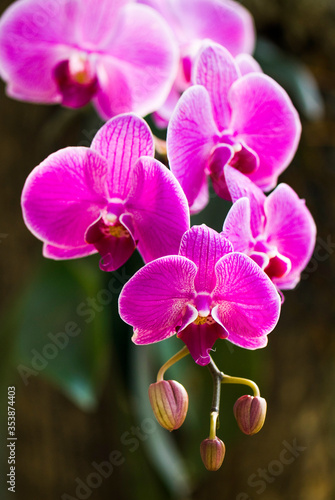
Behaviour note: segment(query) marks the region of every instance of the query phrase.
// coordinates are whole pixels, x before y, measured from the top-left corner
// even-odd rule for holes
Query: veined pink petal
[[[120,12],[116,22],[115,27],[106,50],[117,64],[130,93],[131,101],[131,107],[126,111],[133,111],[143,116],[156,110],[162,105],[168,96],[177,73],[179,58],[179,51],[172,32],[169,26],[155,10],[143,5],[130,4],[124,7]]]
[[[231,243],[217,232],[203,224],[200,226],[194,226],[184,234],[181,242],[179,254],[189,259],[195,263],[198,268],[198,272],[195,281],[195,287],[198,292],[207,292],[211,293],[215,285],[216,279],[214,269],[217,261],[223,256],[233,251],[233,247]]]
[[[267,197],[264,194],[248,177],[232,167],[227,165],[224,170],[226,183],[233,202],[234,202],[243,197],[247,197],[250,203],[251,215],[250,223],[253,236],[256,237],[263,231],[265,222],[264,204]]]
[[[272,79],[266,75],[258,73],[249,73],[232,84],[229,94],[229,100],[232,110],[230,128],[258,155],[260,162],[259,168],[253,173],[249,174],[250,179],[254,182],[263,190],[269,190],[276,185],[278,175],[289,165],[296,151],[300,137],[301,126],[298,114],[286,92]]]
[[[226,338],[227,335],[224,329],[217,323],[213,322],[213,324],[191,324],[179,334],[177,335],[186,345],[195,362],[201,366],[207,365],[210,361],[210,357],[209,353],[218,338]]]
[[[107,194],[105,190],[107,167],[106,161],[97,153],[87,148],[79,147],[70,147],[52,154],[30,173],[26,181],[22,194],[22,205],[23,215],[26,225],[36,237],[54,246],[71,247],[83,247],[85,243],[84,235],[87,229],[99,216],[101,210],[106,204]]]
[[[96,151],[107,160],[109,170],[107,180],[107,187],[110,197],[119,197],[123,199],[127,196],[130,185],[130,180],[134,166],[138,159],[142,156],[154,156],[154,146],[152,134],[147,124],[143,119],[132,114],[128,114],[115,117],[106,123],[98,132],[92,141],[91,148]]]
[[[284,289],[281,282],[285,283],[285,288],[292,288],[295,286],[297,277],[306,266],[312,255],[315,244],[316,234],[316,227],[313,219],[303,200],[286,184],[280,184],[268,197],[265,202],[265,212],[267,220],[264,233],[269,243],[276,246],[279,253],[290,260],[292,265],[290,273],[281,279],[274,279],[274,281],[280,288]],[[292,287],[287,284],[287,282],[291,276],[293,278]]]
[[[235,202],[229,211],[224,222],[223,229],[221,234],[230,241],[235,251],[244,253],[248,255],[253,245],[254,239],[251,231],[251,227],[250,219],[251,217],[250,202],[248,198],[243,197]]]
[[[212,311],[212,317],[228,331],[228,339],[243,347],[250,348],[250,342],[265,336],[273,330],[279,318],[280,310],[280,297],[267,275],[250,258],[243,254],[235,252],[221,258],[216,265],[216,273],[217,279],[216,286],[213,292],[213,300],[217,305]]]
[[[173,114],[169,124],[167,135],[167,150],[171,169],[181,185],[185,193],[192,211],[192,206],[196,200],[204,186],[204,180],[205,170],[209,161],[210,153],[215,143],[214,138],[218,132],[213,119],[209,96],[205,88],[201,86],[194,86],[185,91],[178,104]]]
[[[158,161],[149,157],[142,157],[136,164],[131,180],[131,188],[126,203],[127,210],[132,213],[136,240],[138,240],[138,249],[146,263],[165,255],[178,254],[180,243],[182,236],[189,228],[189,212],[187,200],[178,182],[170,171]]]
[[[47,244],[43,244],[43,255],[44,257],[56,260],[71,259],[88,256],[98,252],[97,251],[96,248],[92,245],[87,244],[82,247],[70,248],[58,247]]]
[[[194,283],[197,268],[194,263],[182,256],[167,256],[151,262],[139,270],[125,285],[120,295],[119,302],[120,317],[134,328],[133,341],[138,344],[144,344],[159,341],[172,335],[176,332],[176,328],[180,327],[187,304],[191,301],[195,294]]]
[[[214,119],[217,126],[220,131],[229,128],[231,116],[231,111],[230,104],[228,100],[228,93],[231,86],[240,76],[239,70],[232,55],[223,47],[217,44],[211,43],[201,51],[195,63],[193,71],[193,78],[194,84],[203,85],[206,89],[210,97]]]

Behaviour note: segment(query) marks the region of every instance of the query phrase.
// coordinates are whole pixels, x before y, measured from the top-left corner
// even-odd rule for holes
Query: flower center
[[[193,323],[197,325],[200,325],[207,324],[211,325],[215,323],[215,321],[212,317],[210,313],[208,316],[204,317],[199,315]]]
[[[96,74],[94,69],[92,63],[87,54],[76,54],[71,56],[68,63],[68,68],[70,77],[74,83],[81,85],[88,85],[92,83],[96,78]]]
[[[77,108],[88,104],[97,92],[99,88],[95,65],[93,57],[85,53],[75,53],[70,55],[69,59],[61,61],[54,69],[54,77],[58,87],[59,92],[62,98],[62,105],[73,108]]]

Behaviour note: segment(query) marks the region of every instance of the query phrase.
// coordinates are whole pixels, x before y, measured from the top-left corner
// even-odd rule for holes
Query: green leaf
[[[104,273],[99,272],[95,257],[76,261],[60,262],[44,261],[20,302],[16,315],[17,335],[15,349],[16,366],[23,383],[27,385],[36,376],[45,377],[57,386],[82,409],[91,410],[95,408],[108,371],[110,352],[110,346],[108,333],[110,326],[109,304],[116,299],[116,293],[108,289],[108,285],[104,285]]]

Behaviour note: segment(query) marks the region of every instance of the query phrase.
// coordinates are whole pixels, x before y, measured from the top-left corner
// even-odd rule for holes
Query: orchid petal
[[[195,40],[210,39],[224,46],[234,55],[243,52],[253,53],[255,41],[255,31],[252,18],[248,10],[238,3],[226,0],[140,0],[141,3],[151,6],[163,15],[173,28],[180,44],[183,45]]]
[[[266,199],[266,197],[262,191],[245,175],[230,166],[225,166],[225,177],[228,189],[233,202],[236,202],[239,198],[246,197],[250,200],[251,216],[250,223],[253,236],[256,237],[263,231],[265,222],[264,204]]]
[[[92,245],[87,244],[83,247],[69,248],[58,247],[47,244],[43,244],[43,256],[47,258],[54,259],[54,260],[71,259],[88,256],[93,254],[97,252],[96,248]]]
[[[205,88],[198,86],[194,86],[185,91],[179,102],[170,121],[167,133],[167,147],[169,162],[173,173],[176,177],[184,190],[191,208],[204,185],[204,174],[212,148],[215,145],[214,138],[218,132],[213,119],[209,96]]]
[[[138,242],[138,249],[146,263],[165,255],[177,254],[182,236],[189,227],[189,212],[187,200],[178,182],[173,175],[165,166],[155,159],[143,156],[136,164],[131,181],[132,186],[126,202],[126,208],[132,214],[136,238]]]
[[[85,45],[89,47],[88,53],[97,48],[97,43],[109,36],[117,10],[124,4],[127,0],[103,0],[99,2],[99,10],[92,0],[82,2],[78,0],[53,2],[51,1],[27,0],[14,3],[6,10],[1,19],[0,28],[0,45],[1,75],[8,83],[8,92],[12,97],[39,102],[60,102],[61,97],[53,75],[53,70],[58,63],[69,59],[71,52],[78,51],[77,47],[84,48]]]
[[[127,323],[134,327],[133,341],[138,344],[144,344],[162,340],[176,333],[176,328],[180,327],[186,306],[191,301],[195,294],[194,281],[197,270],[196,265],[185,257],[177,256],[167,256],[151,262],[139,270],[127,283],[120,294],[119,303],[119,310],[121,318]]]
[[[70,147],[52,154],[30,173],[26,181],[22,195],[22,207],[24,220],[31,232],[38,238],[52,245],[64,247],[83,247],[85,243],[84,235],[87,229],[99,216],[101,210],[106,204],[106,198],[105,187],[107,167],[105,159],[95,152],[83,147]]]
[[[201,366],[207,365],[210,361],[210,357],[209,352],[218,338],[226,338],[227,336],[225,331],[218,323],[208,324],[190,324],[187,328],[177,335],[186,345],[195,362]]]
[[[110,197],[119,197],[123,200],[126,196],[131,184],[131,177],[134,166],[138,159],[142,156],[154,156],[154,146],[152,134],[147,124],[143,119],[132,114],[128,114],[115,117],[106,123],[97,133],[92,142],[91,148],[102,156],[107,159],[109,169],[108,178],[106,179],[107,187]]]
[[[243,197],[235,202],[229,211],[224,222],[223,229],[221,234],[230,241],[235,251],[249,254],[250,250],[251,250],[254,239],[251,231],[250,224],[251,215],[250,202],[248,198]]]
[[[301,131],[301,126],[298,114],[286,92],[272,79],[264,74],[256,73],[249,73],[232,84],[229,94],[229,101],[232,108],[232,114],[230,128],[259,156],[260,164],[256,172],[250,174],[250,179],[258,185],[262,190],[268,190],[275,186],[278,176],[290,163],[297,149]]]
[[[211,293],[215,285],[216,278],[214,270],[216,262],[223,256],[233,251],[233,247],[231,243],[217,232],[203,224],[200,226],[194,226],[184,234],[181,242],[179,254],[193,261],[199,269],[195,281],[195,287],[198,292],[207,292]]]
[[[204,48],[200,53],[195,63],[193,80],[195,84],[203,85],[208,92],[211,101],[214,119],[220,131],[228,128],[231,116],[231,109],[228,100],[228,93],[231,86],[240,76],[239,70],[232,55],[222,46],[213,43]]]
[[[189,39],[210,39],[225,47],[234,55],[244,51],[250,53],[253,51],[255,42],[255,32],[252,18],[248,10],[236,2],[216,0],[180,0],[178,6],[180,18],[184,19],[183,27],[187,34]]]
[[[97,65],[97,74],[99,82],[99,88],[93,99],[93,102],[100,116],[105,120],[111,119],[109,117],[126,113],[132,110],[132,101],[131,90],[124,74],[117,61],[105,56],[101,56],[98,64]]]
[[[217,282],[213,294],[213,301],[217,304],[212,311],[213,318],[221,324],[228,332],[228,339],[243,347],[249,348],[250,343],[271,332],[276,325],[279,318],[280,308],[280,297],[271,281],[258,265],[245,255],[235,252],[221,258],[216,265]]]
[[[275,246],[280,254],[290,260],[292,267],[290,273],[293,277],[294,287],[296,283],[296,278],[306,266],[312,255],[315,244],[316,232],[316,227],[313,219],[303,200],[299,199],[298,195],[286,184],[280,184],[268,197],[265,202],[265,212],[267,220],[264,233],[269,243]],[[273,281],[282,288],[280,278]],[[290,275],[286,275],[283,279],[287,280]],[[285,288],[291,288],[286,285]]]
[[[249,73],[254,72],[262,73],[262,69],[258,62],[250,55],[247,53],[241,53],[236,56],[235,61],[237,65],[239,68],[241,75],[243,76]]]
[[[178,69],[179,53],[178,48],[174,40],[173,34],[169,26],[155,10],[143,5],[131,4],[126,6],[121,10],[107,48],[108,54],[115,60],[126,84],[131,99],[130,103],[131,107],[127,111],[133,111],[143,116],[155,111],[163,104],[169,93]],[[136,39],[133,37],[136,32]]]

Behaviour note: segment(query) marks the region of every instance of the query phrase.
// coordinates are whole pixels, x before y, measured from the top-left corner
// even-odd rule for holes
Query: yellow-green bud
[[[167,381],[164,380],[154,383],[149,386],[149,398],[155,417],[161,426],[170,431],[177,429],[182,425],[186,417],[188,406],[188,394],[185,388],[179,383],[173,380]]]
[[[202,460],[207,470],[212,471],[217,471],[221,466],[223,462],[225,454],[225,446],[223,442],[219,438],[215,437],[214,439],[206,438],[208,439],[203,440],[200,446],[200,452]]]
[[[266,414],[267,404],[265,399],[261,397],[255,397],[248,395],[244,395],[237,400],[234,406],[233,411],[239,427],[242,432],[248,435],[252,435],[257,433],[263,426],[265,420]]]

